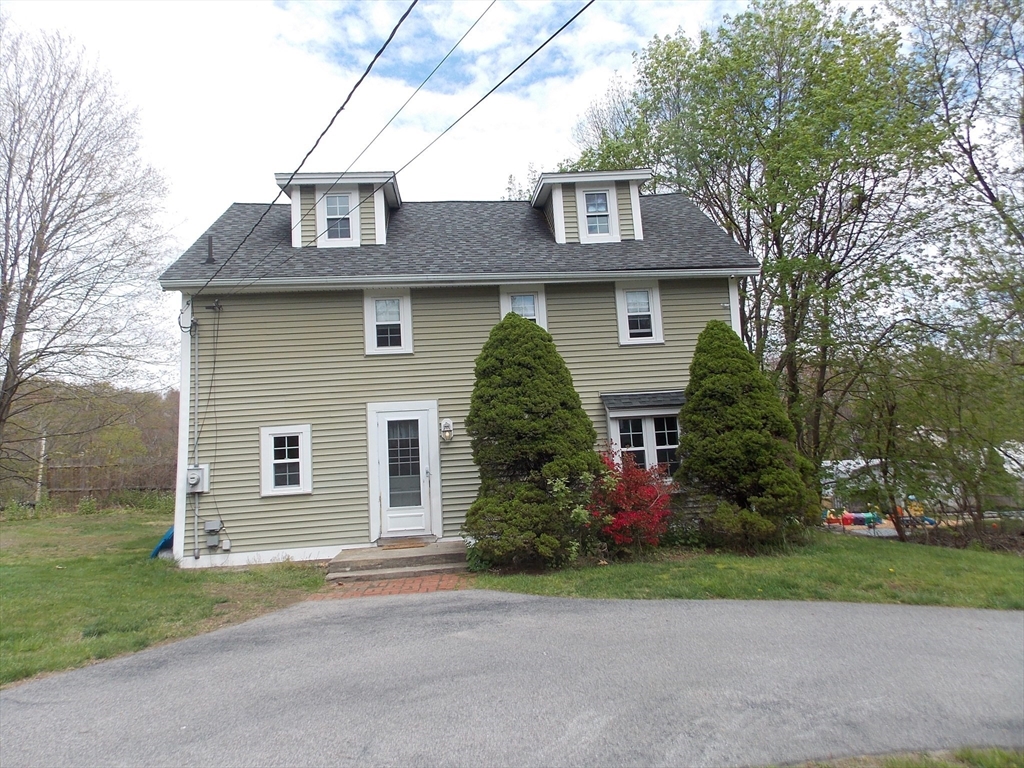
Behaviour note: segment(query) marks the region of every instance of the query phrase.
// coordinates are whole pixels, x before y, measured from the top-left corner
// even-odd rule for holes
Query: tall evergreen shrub
[[[795,431],[775,390],[738,337],[723,321],[710,321],[699,337],[691,365],[685,403],[680,412],[680,467],[675,476],[682,487],[703,497],[710,511],[703,519],[710,535],[720,543],[746,549],[777,541],[811,523],[818,512],[818,499],[812,489],[813,467],[795,447]]]
[[[598,473],[601,463],[593,447],[597,436],[574,388],[570,373],[548,333],[535,323],[511,313],[495,326],[476,361],[475,382],[465,427],[472,440],[473,460],[479,467],[481,482],[478,497],[468,512],[463,532],[473,540],[473,558],[488,564],[558,564],[571,556],[573,537],[568,510],[560,509],[549,492],[549,481],[561,478],[571,483],[587,473]]]

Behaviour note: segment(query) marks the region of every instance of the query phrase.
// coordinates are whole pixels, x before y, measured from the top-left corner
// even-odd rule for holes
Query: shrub
[[[736,334],[722,321],[710,321],[699,337],[691,365],[685,403],[680,413],[680,467],[675,476],[682,488],[704,497],[711,511],[704,519],[710,534],[721,539],[720,543],[747,549],[759,544],[779,542],[814,522],[818,512],[818,500],[812,489],[813,467],[794,447],[795,431],[774,389]]]
[[[606,471],[595,487],[591,504],[591,515],[600,526],[600,532],[612,552],[630,547],[636,554],[646,547],[657,547],[661,536],[665,533],[670,512],[671,486],[657,470],[639,467],[631,453],[623,453],[619,464],[609,452],[601,456]]]
[[[465,427],[472,440],[473,457],[480,470],[481,484],[478,498],[470,508],[462,533],[474,541],[475,556],[491,564],[561,564],[568,559],[577,545],[569,512],[554,501],[549,491],[549,482],[559,478],[573,485],[586,473],[597,474],[601,465],[593,446],[597,436],[576,392],[570,375],[549,334],[535,323],[511,313],[495,326],[476,361],[475,382]]]

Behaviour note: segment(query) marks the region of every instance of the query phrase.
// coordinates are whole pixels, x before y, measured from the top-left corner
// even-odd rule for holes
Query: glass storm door
[[[431,470],[428,434],[429,414],[423,410],[397,413],[382,413],[378,415],[378,467],[381,498],[381,536],[430,534],[430,484]]]

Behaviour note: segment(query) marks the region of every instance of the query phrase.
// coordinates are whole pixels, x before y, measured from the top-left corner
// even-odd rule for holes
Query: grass
[[[946,751],[923,753],[907,753],[895,755],[846,758],[834,761],[804,763],[801,768],[1024,768],[1024,751],[996,749],[962,749],[951,752]]]
[[[710,554],[682,551],[661,551],[647,562],[615,563],[606,566],[567,569],[535,575],[520,574],[510,575],[480,574],[476,587],[540,595],[597,598],[668,599],[748,599],[837,601],[949,606],[1024,610],[1024,559],[1016,554],[909,545],[887,540],[816,532],[811,544],[779,555],[752,557],[724,553]]]
[[[45,672],[76,668],[92,661],[136,651],[159,642],[190,636],[265,613],[304,598],[324,586],[323,568],[312,564],[285,563],[241,569],[180,570],[169,560],[148,560],[149,553],[170,525],[168,514],[153,510],[65,516],[0,522],[0,686]]]

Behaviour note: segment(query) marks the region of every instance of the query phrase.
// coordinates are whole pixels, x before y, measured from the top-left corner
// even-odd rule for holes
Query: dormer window
[[[587,230],[589,235],[606,235],[610,233],[609,222],[608,192],[586,192],[585,195]]]
[[[351,228],[349,200],[349,195],[326,195],[325,206],[327,229],[327,239],[332,240],[346,240],[351,239]]]

